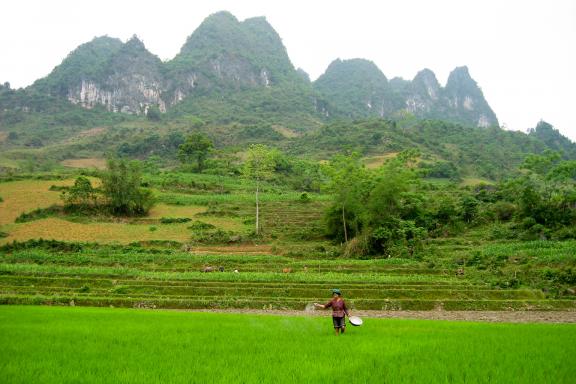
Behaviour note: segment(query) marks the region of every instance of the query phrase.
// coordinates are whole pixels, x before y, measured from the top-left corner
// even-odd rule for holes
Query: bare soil
[[[359,316],[363,318],[385,318],[408,319],[435,320],[466,321],[520,323],[576,323],[576,311],[443,311],[439,310],[429,311],[384,311],[367,310],[363,311],[354,311],[352,315]],[[307,311],[285,310],[232,309],[226,310],[202,309],[190,311],[197,312],[232,313],[295,316],[330,316],[329,311],[315,310]]]

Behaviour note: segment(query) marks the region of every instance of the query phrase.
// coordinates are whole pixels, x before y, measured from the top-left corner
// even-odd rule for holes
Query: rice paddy
[[[26,307],[0,306],[0,381],[7,383],[61,383],[72,382],[95,383],[232,383],[330,383],[344,380],[353,383],[571,383],[576,372],[573,357],[576,352],[576,326],[572,324],[559,325],[541,324],[498,324],[438,321],[367,319],[362,327],[349,327],[345,335],[334,337],[330,317],[247,315],[91,308]]]

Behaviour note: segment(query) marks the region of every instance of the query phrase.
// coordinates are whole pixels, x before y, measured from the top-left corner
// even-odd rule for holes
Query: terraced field
[[[304,310],[312,303],[327,301],[331,288],[339,287],[354,310],[576,310],[576,300],[569,285],[553,290],[538,283],[551,265],[562,266],[564,273],[572,273],[569,267],[575,265],[575,242],[487,243],[483,238],[484,234],[471,231],[466,237],[430,239],[419,257],[363,260],[342,258],[336,246],[322,239],[322,216],[327,203],[325,197],[302,198],[300,194],[271,192],[263,196],[261,209],[262,237],[256,241],[251,235],[254,211],[251,195],[167,192],[162,190],[163,181],[152,180],[159,189],[160,200],[147,217],[106,222],[95,220],[76,222],[67,218],[53,217],[17,224],[13,222],[20,213],[57,202],[58,192],[48,190],[54,181],[29,181],[2,183],[0,190],[5,201],[0,204],[2,230],[9,232],[0,251],[0,304],[42,304],[166,308],[214,308],[287,309]],[[162,224],[164,218],[184,218],[212,225],[218,230],[242,239],[214,243],[202,241],[200,232],[188,223]],[[203,188],[216,188],[218,179],[208,177],[201,183],[183,179],[177,183]],[[28,242],[8,245],[15,240]],[[201,272],[208,267],[214,272]],[[40,237],[53,240],[36,241]],[[234,186],[225,184],[232,191]]]
[[[353,308],[359,310],[420,310],[443,309],[447,310],[576,309],[574,300],[550,300],[542,291],[528,288],[503,289],[455,276],[448,270],[427,268],[421,263],[394,259],[382,260],[310,259],[266,254],[257,255],[235,254],[223,255],[197,254],[166,249],[158,249],[84,246],[79,249],[57,252],[39,248],[14,250],[2,253],[0,267],[0,302],[7,304],[47,304],[161,308],[207,308],[304,309],[312,303],[326,301],[332,287],[341,288]],[[212,267],[216,272],[200,272],[207,267]]]

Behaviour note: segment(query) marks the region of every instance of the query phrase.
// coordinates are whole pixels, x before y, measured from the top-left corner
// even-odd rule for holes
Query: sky
[[[264,15],[281,37],[293,64],[309,73],[312,80],[320,76],[333,59],[365,58],[374,61],[388,78],[399,77],[411,80],[420,69],[430,68],[444,86],[451,70],[458,66],[468,65],[471,76],[476,80],[503,127],[507,129],[526,131],[543,119],[576,142],[576,0],[433,0],[356,0],[352,1],[330,0],[303,1],[219,0],[202,1],[186,0],[100,0],[91,2],[75,0],[19,0],[2,2],[0,29],[0,83],[9,82],[13,88],[24,87],[45,76],[75,48],[97,36],[106,35],[126,40],[136,33],[149,50],[165,61],[175,56],[187,38],[209,14],[223,10],[231,11],[239,20]]]

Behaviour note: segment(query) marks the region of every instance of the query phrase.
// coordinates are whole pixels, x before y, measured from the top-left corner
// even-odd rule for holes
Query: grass
[[[26,180],[24,181],[19,181],[0,183],[0,194],[4,200],[0,205],[0,225],[5,225],[13,222],[21,214],[39,208],[45,208],[55,204],[61,203],[60,192],[54,191],[49,191],[50,186],[55,185],[73,185],[73,180],[60,181],[48,180]]]
[[[136,241],[167,240],[184,242],[190,239],[190,234],[186,223],[157,226],[155,231],[150,231],[151,225],[139,224],[130,225],[122,223],[77,223],[57,218],[48,218],[27,223],[6,226],[10,235],[9,237],[2,239],[2,243],[10,242],[14,240],[22,241],[36,238],[55,239],[65,241],[94,242],[127,244]]]
[[[171,312],[112,309],[2,306],[0,310],[0,381],[8,383],[65,383],[69,382],[100,383],[231,383],[330,383],[342,381],[358,383],[570,383],[576,373],[573,357],[576,352],[576,326],[543,324],[498,324],[434,321],[367,319],[362,327],[349,329],[344,336],[333,337],[330,318]]]
[[[198,214],[202,213],[206,211],[206,207],[200,206],[177,206],[165,204],[160,203],[155,205],[149,212],[148,218],[177,217],[193,217]]]
[[[255,202],[255,195],[249,193],[227,194],[212,194],[192,195],[172,193],[163,193],[158,196],[158,200],[163,203],[175,205],[191,205],[204,206],[216,203],[248,203]],[[280,192],[278,193],[261,193],[258,199],[262,202],[269,202],[290,201],[298,204],[302,194],[301,192]],[[307,193],[308,197],[313,201],[327,201],[331,199],[331,195],[324,195]]]
[[[192,232],[188,227],[190,223],[178,223],[166,225],[157,225],[162,217],[187,217],[192,219],[196,215],[203,212],[207,209],[196,206],[172,206],[164,204],[159,204],[151,210],[150,215],[134,224],[128,224],[120,219],[116,222],[73,222],[59,218],[53,217],[17,224],[9,224],[4,221],[4,230],[10,234],[8,237],[0,239],[0,244],[16,240],[21,241],[38,238],[51,239],[66,241],[113,243],[126,244],[137,241],[166,240],[182,242],[190,241]],[[244,232],[249,227],[243,223],[241,218],[211,217],[202,217],[202,221],[224,230]],[[34,203],[28,202],[21,204],[14,203],[14,196],[4,194],[7,201],[0,204],[0,214],[5,207],[6,216],[0,216],[0,222],[8,216],[13,222],[18,216],[14,217],[13,213],[23,209],[28,212],[32,209],[24,209],[24,205],[29,205]],[[45,196],[51,193],[58,198],[58,192],[46,192],[47,188],[43,194],[42,206],[46,206],[50,200]],[[150,231],[151,226],[155,226],[156,230]],[[53,185],[53,181],[46,184]]]
[[[257,282],[295,282],[318,283],[352,283],[356,282],[367,283],[388,283],[411,282],[444,283],[459,281],[455,278],[447,276],[435,276],[414,274],[400,275],[376,273],[348,273],[326,272],[317,273],[305,272],[283,273],[274,272],[216,273],[207,274],[197,271],[176,272],[172,271],[145,271],[141,269],[121,266],[66,266],[50,264],[43,265],[39,264],[22,264],[0,263],[0,273],[9,274],[20,274],[58,276],[90,276],[129,277],[146,279],[165,280],[223,281],[244,282],[252,281]]]
[[[540,241],[514,242],[489,244],[483,247],[481,251],[482,253],[481,257],[486,258],[526,258],[538,264],[547,265],[552,265],[556,263],[572,264],[576,265],[576,240],[559,242],[547,241],[538,240]]]

